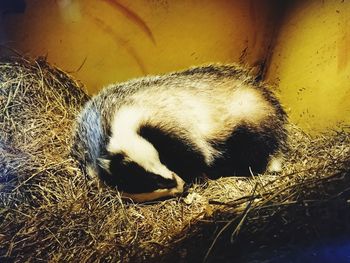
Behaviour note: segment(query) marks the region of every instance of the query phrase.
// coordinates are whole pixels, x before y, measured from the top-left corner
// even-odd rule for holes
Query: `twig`
[[[238,233],[240,229],[244,222],[253,202],[254,199],[252,198],[246,207],[242,214],[239,215],[234,218],[225,225],[219,232],[214,239],[209,248],[203,260],[203,263],[207,262],[209,256],[212,250],[218,239],[226,229],[228,229],[240,216],[241,218],[239,222],[236,227],[231,236],[231,243],[232,241],[232,237]],[[257,184],[256,184],[252,192],[251,196],[254,196],[255,192],[257,188]]]

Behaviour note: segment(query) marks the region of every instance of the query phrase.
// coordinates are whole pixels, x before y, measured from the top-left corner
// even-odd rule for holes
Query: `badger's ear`
[[[110,173],[110,166],[111,160],[102,158],[97,158],[97,164],[104,170],[109,173]]]

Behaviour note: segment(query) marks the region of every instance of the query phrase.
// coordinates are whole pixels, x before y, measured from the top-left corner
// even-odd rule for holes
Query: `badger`
[[[287,116],[283,108],[273,93],[265,84],[256,80],[246,69],[234,64],[227,65],[211,64],[159,76],[149,76],[107,86],[91,99],[83,108],[76,121],[71,153],[78,161],[84,173],[89,177],[97,176],[108,186],[118,189],[122,195],[139,202],[174,196],[184,193],[184,186],[203,176],[214,179],[223,176],[244,176],[263,172],[267,169],[276,170],[281,169],[280,155],[285,147],[287,136],[286,128]]]

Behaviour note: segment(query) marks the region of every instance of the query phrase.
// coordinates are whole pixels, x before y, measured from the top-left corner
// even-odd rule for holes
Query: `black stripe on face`
[[[204,156],[200,152],[192,143],[188,141],[184,138],[180,138],[180,136],[164,131],[160,128],[147,126],[142,126],[139,131],[139,135],[146,139],[148,141],[155,147],[158,152],[161,163],[165,165],[169,170],[173,171],[182,178],[185,182],[192,182],[196,178],[201,176],[206,167]]]
[[[147,193],[152,192],[158,189],[169,189],[174,188],[178,185],[175,179],[166,179],[161,176],[147,171],[142,167],[136,163],[131,161],[126,161],[123,154],[118,154],[110,156],[104,158],[110,160],[109,169],[109,173],[100,167],[99,173],[101,178],[107,185],[118,188],[118,190],[132,194],[133,193]]]

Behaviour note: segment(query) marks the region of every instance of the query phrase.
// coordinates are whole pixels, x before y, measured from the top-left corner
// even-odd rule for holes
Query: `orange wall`
[[[188,0],[184,1],[164,0],[47,0],[43,1],[27,0],[27,8],[24,14],[3,15],[6,37],[5,44],[27,55],[36,56],[47,56],[48,61],[70,72],[84,83],[90,92],[95,92],[107,83],[126,80],[138,76],[166,72],[194,65],[211,62],[240,62],[254,66],[265,61],[275,28],[276,9],[271,0]]]
[[[267,76],[268,81],[278,84],[282,101],[287,107],[289,111],[290,119],[305,130],[313,133],[330,128],[335,130],[341,121],[350,125],[350,1],[336,0],[305,0],[293,1],[283,20],[277,38]]]

